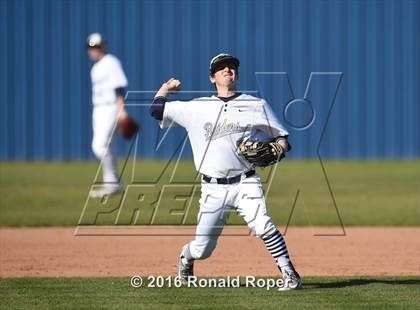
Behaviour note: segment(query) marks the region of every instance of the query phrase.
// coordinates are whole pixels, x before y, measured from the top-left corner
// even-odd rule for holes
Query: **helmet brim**
[[[220,59],[216,59],[211,65],[210,70],[211,75],[212,75],[216,72],[226,67],[226,65],[233,65],[233,66],[237,71],[240,63],[238,59],[232,56],[228,56],[226,57],[221,57]]]

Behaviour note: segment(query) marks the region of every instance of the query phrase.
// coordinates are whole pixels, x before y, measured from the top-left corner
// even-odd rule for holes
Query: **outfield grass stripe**
[[[73,226],[77,224],[84,206],[98,166],[97,162],[0,162],[0,226]],[[323,163],[340,216],[346,226],[420,226],[420,214],[418,190],[420,186],[420,174],[418,161],[370,161],[362,162],[342,161],[324,161]],[[258,170],[265,189],[271,188],[267,196],[267,207],[276,225],[285,226],[291,214],[290,224],[296,226],[339,226],[340,222],[322,170],[319,161],[286,161],[276,166],[277,171],[269,188],[269,184],[271,168]],[[122,178],[126,186],[133,180],[138,183],[156,185],[148,194],[157,196],[160,187],[166,184],[183,184],[173,194],[181,196],[188,195],[192,189],[185,186],[191,184],[196,175],[193,163],[189,161],[181,161],[176,167],[170,163],[166,172],[162,170],[166,163],[162,161],[136,161],[135,168],[132,162],[128,165]],[[163,199],[160,207],[162,211],[155,219],[155,224],[195,224],[198,208],[199,190],[197,190],[186,216],[172,215],[168,211],[178,203],[172,199]],[[120,225],[131,224],[134,207],[139,205],[139,193],[134,186],[126,197],[124,208],[114,208],[112,212],[101,214],[97,219],[97,224],[106,225],[114,225],[120,209]],[[151,216],[145,207],[137,220],[137,224],[149,224]],[[98,207],[104,206],[99,203],[88,205],[88,215],[95,215]],[[243,220],[233,213],[229,220],[230,224],[243,224]],[[299,189],[299,196],[293,210],[294,200]],[[181,203],[175,208],[183,209]]]

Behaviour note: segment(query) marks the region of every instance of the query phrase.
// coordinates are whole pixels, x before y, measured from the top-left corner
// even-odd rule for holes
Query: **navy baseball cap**
[[[214,74],[217,71],[223,69],[226,65],[228,63],[233,64],[236,69],[237,70],[239,66],[240,62],[237,58],[231,55],[224,53],[222,53],[217,55],[211,59],[209,68],[210,72],[210,74]]]
[[[103,46],[106,42],[102,35],[99,33],[93,33],[89,35],[86,41],[86,44],[88,48],[98,48]]]

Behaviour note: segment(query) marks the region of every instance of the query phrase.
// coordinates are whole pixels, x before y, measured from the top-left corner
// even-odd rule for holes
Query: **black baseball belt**
[[[209,183],[214,179],[217,181],[217,184],[234,184],[240,182],[243,175],[243,174],[238,175],[233,177],[227,178],[213,178],[203,174],[203,180],[208,183]],[[249,170],[244,174],[245,176],[245,178],[247,178],[254,175],[256,173],[255,170]]]

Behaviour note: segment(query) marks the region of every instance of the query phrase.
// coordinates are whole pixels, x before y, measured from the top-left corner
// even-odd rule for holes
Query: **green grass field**
[[[0,162],[0,226],[73,226],[77,224],[98,167],[97,162],[62,162],[44,163]],[[325,161],[324,166],[335,201],[345,226],[419,226],[420,204],[419,199],[420,177],[419,161],[395,162],[391,161],[377,162],[349,162]],[[270,186],[269,181],[273,171],[269,169],[259,170],[267,192],[267,205],[270,213],[276,223],[280,225],[286,224],[292,211],[297,189],[299,194],[290,222],[291,225],[339,225],[339,220],[320,163],[315,161],[301,162],[287,161],[277,166]],[[134,168],[132,163],[128,164],[123,175],[124,183],[128,184],[133,180],[140,183],[153,184],[153,196],[160,192],[155,189],[168,183],[172,174],[172,184],[182,184],[171,194],[185,195],[192,187],[188,185],[194,179],[195,170],[191,162],[181,162],[175,170],[170,164],[164,171],[165,163],[157,161],[138,161]],[[185,224],[195,224],[199,193],[196,193],[190,211],[186,217]],[[83,219],[87,219],[87,223],[91,224],[90,212],[96,214],[97,207],[110,211],[113,207],[101,206],[100,202],[89,201],[88,211]],[[131,209],[127,208],[127,214],[122,213],[120,224],[148,224],[148,217],[143,217],[136,222],[131,221]],[[118,209],[100,216],[95,224],[114,224]],[[156,224],[179,224],[180,217],[168,216],[169,212],[162,212]],[[138,194],[134,191],[127,195],[125,206],[129,207],[138,205]],[[178,202],[170,198],[162,201],[162,210],[177,208]],[[234,224],[242,223],[241,219],[233,214],[228,222]],[[115,207],[119,197],[115,197],[108,205]]]
[[[304,279],[305,289],[300,291],[282,292],[272,289],[243,287],[237,288],[131,288],[129,278],[32,278],[0,279],[0,308],[19,309],[35,309],[56,308],[89,309],[93,308],[110,309],[249,309],[353,309],[357,308],[374,309],[418,309],[420,302],[420,277],[306,277]]]

